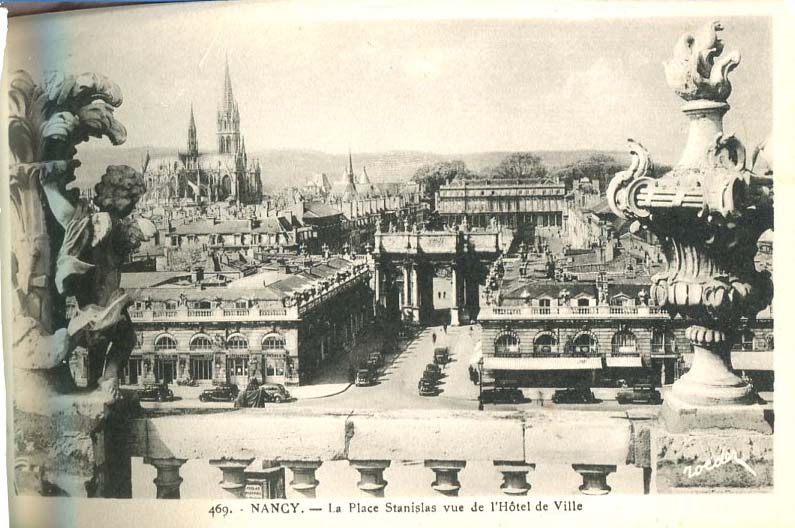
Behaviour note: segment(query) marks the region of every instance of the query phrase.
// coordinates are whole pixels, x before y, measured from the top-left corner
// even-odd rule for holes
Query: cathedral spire
[[[195,159],[198,155],[197,130],[195,120],[193,106],[191,102],[190,113],[190,118],[188,134],[187,155]]]
[[[349,146],[349,164],[347,170],[347,175],[346,173],[348,183],[354,183],[354,173],[353,168],[351,150]]]
[[[240,147],[240,121],[237,103],[235,101],[232,87],[228,56],[227,54],[225,61],[224,82],[224,92],[219,105],[217,124],[218,128],[217,134],[218,138],[218,152],[222,154],[236,154]]]
[[[233,112],[235,108],[235,102],[233,93],[230,73],[229,68],[228,53],[225,57],[225,67],[224,90],[223,109],[228,112]]]

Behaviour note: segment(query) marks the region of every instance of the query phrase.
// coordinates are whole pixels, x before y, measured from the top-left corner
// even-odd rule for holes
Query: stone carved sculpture
[[[652,277],[650,301],[667,309],[673,316],[680,314],[691,322],[686,334],[696,349],[692,369],[674,384],[671,396],[685,405],[747,404],[755,402],[751,387],[732,372],[730,350],[737,336],[735,330],[741,317],[753,318],[771,302],[773,290],[769,273],[756,271],[753,260],[760,234],[773,227],[772,178],[754,175],[745,165],[745,149],[737,138],[723,133],[722,118],[730,107],[725,101],[731,90],[727,75],[739,63],[740,55],[735,52],[721,58],[723,45],[715,33],[723,28],[715,21],[696,36],[685,35],[674,48],[674,59],[665,64],[668,82],[686,102],[682,111],[691,119],[688,141],[680,161],[670,172],[658,178],[653,176],[653,164],[645,148],[631,139],[629,145],[633,160],[629,169],[616,175],[608,186],[607,198],[615,214],[633,221],[632,229],[650,229],[660,239],[668,269]],[[666,397],[666,407],[675,399]]]
[[[731,92],[731,85],[728,79],[728,74],[739,65],[741,57],[737,50],[722,56],[723,42],[718,36],[718,32],[723,30],[723,26],[718,22],[712,22],[694,34],[686,34],[681,37],[675,46],[672,59],[664,64],[667,82],[679,96],[686,100],[701,100],[726,101]]]
[[[75,159],[76,146],[92,137],[108,137],[115,146],[126,141],[126,128],[114,118],[114,110],[123,102],[120,88],[103,76],[89,73],[70,77],[52,71],[37,85],[26,71],[17,71],[10,80],[8,137],[10,154],[11,245],[14,389],[15,457],[29,461],[19,467],[38,467],[35,478],[18,474],[17,492],[46,493],[60,487],[54,476],[45,476],[47,467],[64,467],[91,473],[93,465],[91,439],[96,429],[65,437],[56,433],[71,426],[67,413],[80,415],[83,424],[100,424],[107,404],[117,399],[118,375],[136,341],[126,310],[129,300],[119,288],[119,265],[145,236],[128,216],[145,189],[142,176],[128,167],[110,167],[96,188],[95,208],[80,198],[78,189],[67,189],[80,162]],[[87,355],[92,366],[88,384],[100,384],[100,391],[78,395],[67,362],[72,355]],[[77,302],[77,312],[68,320],[65,297],[74,296]],[[91,482],[77,492],[92,494]]]

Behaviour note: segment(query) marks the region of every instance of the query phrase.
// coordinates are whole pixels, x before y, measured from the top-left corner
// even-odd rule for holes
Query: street
[[[418,329],[416,333],[400,340],[395,354],[387,356],[376,383],[371,386],[358,387],[348,382],[348,356],[341,355],[325,365],[322,372],[308,385],[287,388],[296,399],[282,406],[323,409],[397,410],[404,409],[432,409],[477,410],[479,387],[470,380],[468,371],[475,345],[481,337],[479,325],[447,327],[436,326]],[[499,410],[503,411],[561,407],[568,410],[611,411],[644,410],[654,413],[658,406],[637,404],[621,405],[613,399],[617,389],[593,389],[598,401],[592,404],[555,404],[550,399],[556,387],[542,388],[523,388],[525,401],[521,403],[486,404],[484,410]],[[146,408],[182,408],[221,409],[234,407],[232,403],[200,402],[198,396],[204,387],[186,387],[170,385],[176,396],[175,401],[162,403],[148,402],[141,403]],[[427,364],[433,362],[434,346],[448,346],[450,351],[450,360],[443,368],[436,395],[422,397],[418,391],[418,383]],[[356,343],[365,352],[373,346],[365,338]],[[773,393],[762,393],[767,405],[772,405]]]

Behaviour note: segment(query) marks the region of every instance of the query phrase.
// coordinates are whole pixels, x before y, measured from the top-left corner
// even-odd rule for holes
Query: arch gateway
[[[374,257],[375,261],[375,274],[374,278],[376,310],[390,317],[421,324],[444,323],[455,325],[468,322],[476,317],[479,307],[480,285],[485,280],[489,264],[500,254],[503,242],[501,232],[428,231],[418,232],[413,227],[412,231],[375,233]]]

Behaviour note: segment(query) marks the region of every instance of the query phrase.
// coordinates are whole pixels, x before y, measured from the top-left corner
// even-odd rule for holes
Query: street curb
[[[354,383],[349,383],[346,387],[337,392],[326,394],[319,396],[308,397],[300,398],[296,398],[296,401],[307,400],[320,399],[335,396],[343,393],[347,391]]]

